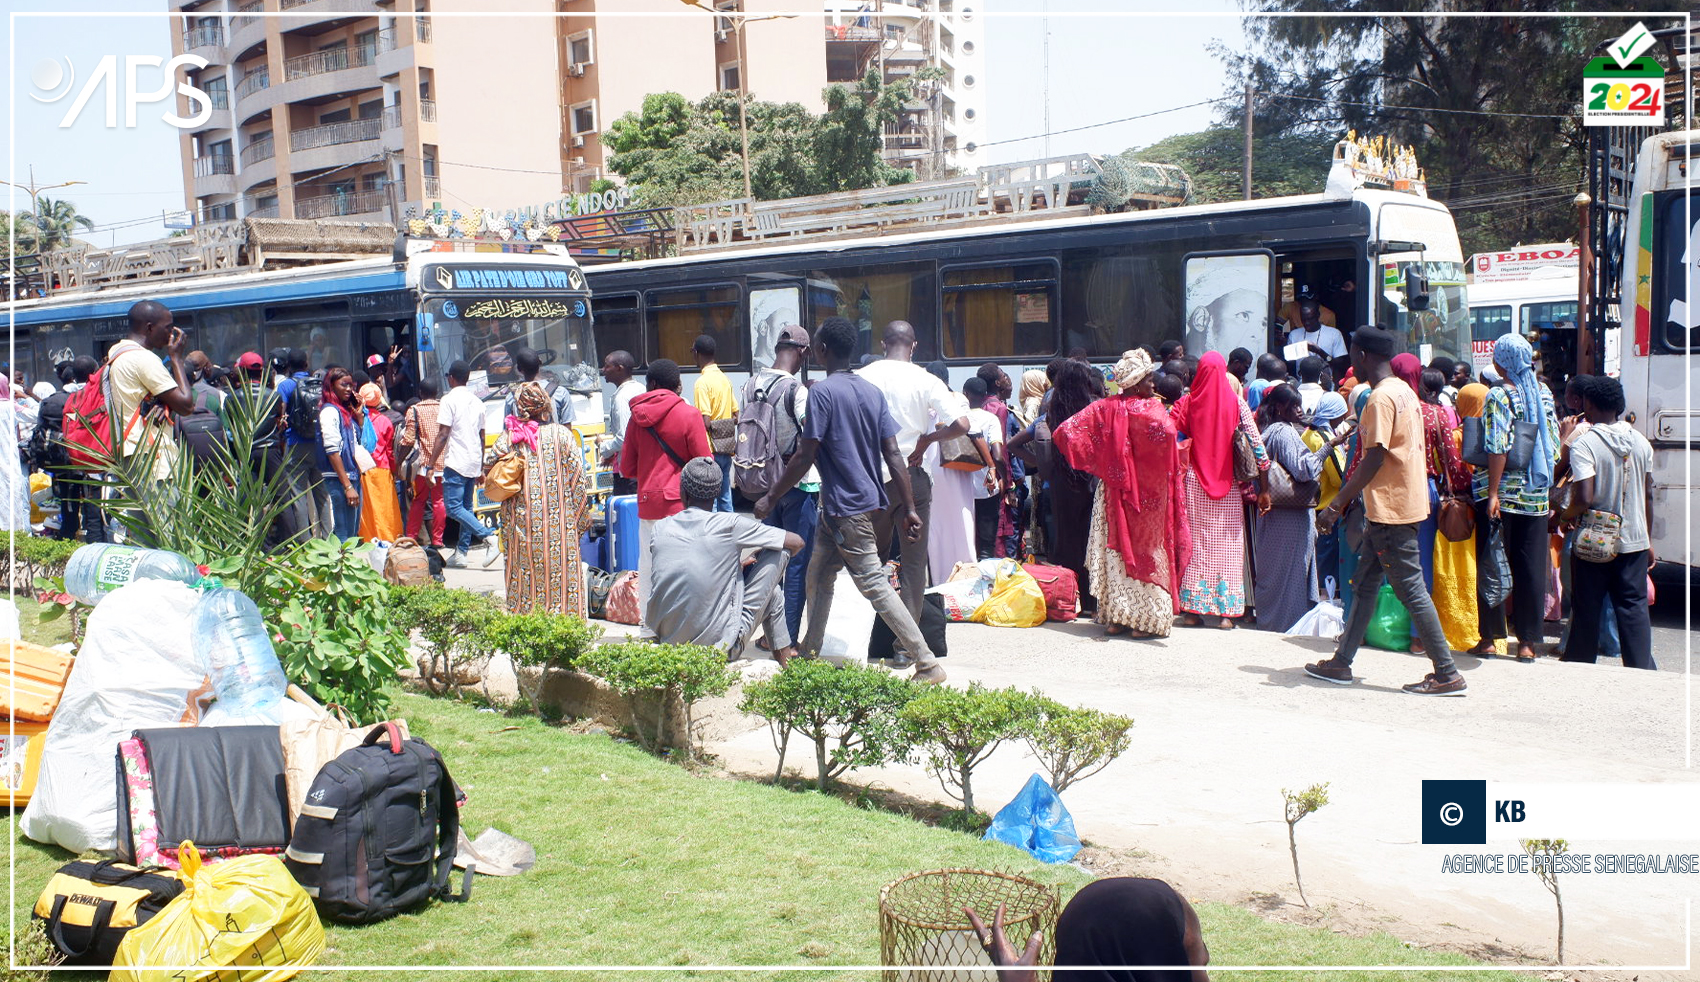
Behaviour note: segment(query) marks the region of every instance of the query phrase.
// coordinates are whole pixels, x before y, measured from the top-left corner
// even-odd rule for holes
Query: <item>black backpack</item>
[[[318,432],[318,416],[323,396],[323,372],[318,372],[304,378],[296,378],[286,408],[286,423],[297,440],[316,441]]]
[[[61,467],[69,462],[62,443],[64,412],[71,393],[61,390],[52,394],[40,404],[37,423],[29,444],[29,456],[34,465],[41,468]]]
[[[460,897],[451,896],[449,885],[459,834],[457,790],[440,755],[423,740],[402,738],[392,722],[372,729],[361,746],[345,752],[322,768],[308,791],[284,858],[289,871],[329,918],[348,923],[374,923],[436,898],[463,902],[468,896],[473,868],[467,866]]]
[[[198,462],[205,464],[216,459],[215,446],[228,444],[228,436],[223,419],[216,411],[198,405],[190,414],[177,416],[175,426],[178,439],[186,446]]]

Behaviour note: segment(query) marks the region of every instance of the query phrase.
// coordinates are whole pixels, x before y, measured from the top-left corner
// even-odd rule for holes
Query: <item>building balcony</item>
[[[323,147],[341,145],[378,139],[380,122],[378,118],[345,121],[298,129],[293,131],[290,138],[290,151],[294,153]]]
[[[198,178],[219,175],[233,175],[235,171],[235,156],[228,154],[217,154],[194,158],[194,176]]]
[[[286,82],[373,65],[376,59],[377,47],[363,45],[354,47],[338,47],[290,58],[284,62],[284,78]]]
[[[263,10],[263,0],[249,0],[235,8],[238,14],[230,19],[228,47],[232,54],[239,55],[245,53],[255,45],[265,40],[268,18],[257,14]]]
[[[344,192],[297,198],[295,202],[295,217],[299,219],[319,219],[373,214],[385,212],[388,207],[388,193],[382,189],[354,192]]]
[[[230,154],[198,157],[194,159],[193,175],[194,193],[197,198],[204,198],[219,195],[230,195],[235,193],[235,156]]]
[[[183,49],[185,53],[196,53],[211,57],[220,56],[226,37],[222,26],[216,25],[190,28],[183,32]]]
[[[260,199],[253,196],[243,198],[243,210],[246,218],[279,218],[279,210],[275,193],[264,196],[269,200],[264,204],[259,203]]]
[[[825,39],[828,43],[843,42],[880,42],[885,36],[880,28],[871,26],[866,27],[847,25],[836,26],[829,24],[825,26]]]
[[[429,199],[441,198],[441,192],[440,177],[428,175],[423,177],[423,192],[425,197]]]
[[[275,155],[275,139],[268,139],[252,141],[239,152],[242,165],[245,171],[249,168],[263,161],[272,159]]]
[[[388,8],[380,7],[375,0],[281,0],[280,11],[317,14],[321,16],[295,16],[278,19],[279,28],[286,33],[302,30],[329,21],[345,20],[351,17],[389,12]]]
[[[270,87],[269,68],[263,67],[243,77],[237,84],[235,90],[235,95],[239,104]]]
[[[268,155],[249,163],[244,160],[238,182],[245,194],[252,194],[257,187],[275,187],[278,169],[276,157]]]

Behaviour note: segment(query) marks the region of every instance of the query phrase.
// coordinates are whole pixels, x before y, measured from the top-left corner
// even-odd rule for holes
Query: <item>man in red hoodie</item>
[[[680,489],[680,474],[687,460],[712,455],[700,412],[680,397],[681,381],[679,365],[668,359],[658,359],[647,366],[647,391],[631,399],[629,419],[618,465],[619,474],[636,481],[640,524],[639,590],[640,636],[651,635],[647,614],[650,587],[652,582],[651,532],[656,522],[681,512],[685,506]]]

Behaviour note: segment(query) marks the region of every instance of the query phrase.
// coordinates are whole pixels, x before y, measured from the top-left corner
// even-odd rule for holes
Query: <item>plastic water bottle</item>
[[[96,605],[106,595],[135,580],[146,579],[172,580],[191,586],[201,577],[196,567],[187,557],[174,552],[106,543],[83,545],[73,552],[67,564],[64,578],[66,591],[82,603]]]
[[[217,707],[232,716],[245,717],[265,712],[285,696],[287,681],[266,630],[260,611],[250,598],[236,589],[217,588],[206,592],[195,607],[192,618],[192,646],[196,660],[207,667],[212,680]]]

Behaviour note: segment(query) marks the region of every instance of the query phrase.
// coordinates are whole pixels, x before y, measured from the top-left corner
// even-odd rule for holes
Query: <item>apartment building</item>
[[[185,205],[205,222],[254,216],[383,220],[428,209],[512,208],[588,191],[593,181],[610,175],[603,131],[652,92],[677,91],[692,99],[745,85],[750,97],[824,110],[821,92],[829,82],[854,82],[874,66],[890,82],[935,68],[885,137],[888,158],[928,176],[984,163],[983,28],[973,0],[826,0],[821,16],[795,16],[796,0],[703,0],[721,11],[744,11],[740,20],[666,0],[170,0],[173,52],[199,54],[210,63],[190,80],[210,96],[215,109],[205,125],[182,134]]]
[[[382,221],[441,201],[448,208],[506,207],[558,198],[562,186],[557,43],[551,22],[556,0],[501,0],[502,11],[535,13],[534,17],[495,17],[485,0],[166,0],[179,16],[171,18],[173,52],[199,54],[210,63],[191,80],[211,97],[215,109],[206,124],[181,136],[186,206],[206,221],[251,217],[331,218]]]

